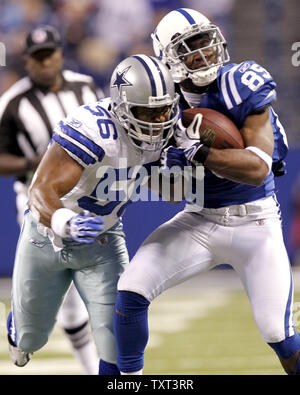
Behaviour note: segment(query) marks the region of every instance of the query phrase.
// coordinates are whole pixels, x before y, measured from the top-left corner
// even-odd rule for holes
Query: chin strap
[[[194,85],[201,87],[206,86],[212,83],[217,78],[217,74],[220,67],[221,66],[213,66],[205,72],[203,72],[203,76],[198,75],[198,72],[196,71],[193,73],[189,72],[189,77],[192,81]]]

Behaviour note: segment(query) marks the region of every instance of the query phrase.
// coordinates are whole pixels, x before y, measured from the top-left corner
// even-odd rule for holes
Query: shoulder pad
[[[84,167],[97,162],[101,162],[105,154],[104,149],[98,144],[99,140],[99,131],[97,123],[92,115],[82,106],[76,109],[76,112],[70,114],[55,127],[53,135],[53,140],[60,144],[68,153]]]

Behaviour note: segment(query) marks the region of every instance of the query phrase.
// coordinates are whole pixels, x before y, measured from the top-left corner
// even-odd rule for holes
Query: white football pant
[[[193,212],[188,208],[182,211],[169,221],[163,224],[152,233],[144,242],[119,280],[118,289],[135,292],[140,294],[150,301],[167,289],[183,282],[189,278],[214,267],[220,264],[230,264],[239,275],[251,303],[255,321],[263,338],[267,342],[279,342],[295,333],[292,321],[292,299],[293,295],[290,265],[283,239],[279,207],[275,197],[269,197],[241,205],[236,205],[218,209],[204,209],[200,212]]]

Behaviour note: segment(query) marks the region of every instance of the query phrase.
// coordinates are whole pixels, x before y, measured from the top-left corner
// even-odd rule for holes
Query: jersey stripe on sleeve
[[[231,109],[233,106],[228,94],[226,83],[226,78],[228,73],[224,73],[222,76],[221,81],[221,89],[224,100],[226,105],[228,109]]]
[[[71,142],[60,135],[58,133],[54,132],[52,136],[52,139],[68,151],[74,159],[75,159],[81,164],[85,167],[92,164],[96,163],[96,159],[90,155],[90,154]]]
[[[234,74],[238,67],[238,65],[234,67],[229,71],[228,76],[230,90],[232,94],[233,98],[236,103],[236,105],[238,105],[242,103],[242,100],[238,92],[235,81],[234,76]]]
[[[67,135],[85,147],[96,156],[98,161],[100,162],[103,158],[105,154],[104,150],[86,136],[81,133],[68,125],[63,123],[64,122],[60,121],[59,124],[60,129]]]
[[[221,80],[221,89],[225,103],[226,105],[229,110],[233,108],[233,105],[232,101],[234,100],[235,104],[238,105],[242,103],[242,100],[238,92],[234,78],[234,74],[237,69],[240,66],[238,65],[223,74]]]

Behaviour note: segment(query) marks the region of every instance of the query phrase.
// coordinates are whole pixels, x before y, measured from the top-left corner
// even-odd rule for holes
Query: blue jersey
[[[239,129],[241,129],[247,116],[255,111],[261,109],[273,101],[276,97],[275,89],[276,85],[271,76],[266,70],[253,61],[246,61],[240,64],[229,64],[220,68],[217,79],[207,92],[201,99],[197,107],[213,109],[222,113],[231,119]],[[224,178],[220,178],[213,174],[209,169],[205,168],[204,187],[204,207],[211,208],[217,208],[237,204],[241,204],[272,195],[275,187],[274,182],[274,175],[272,171],[261,186],[254,186],[233,182]],[[274,135],[274,141],[273,164],[284,159],[288,150],[288,146],[285,131],[271,105],[269,108],[271,122]]]

